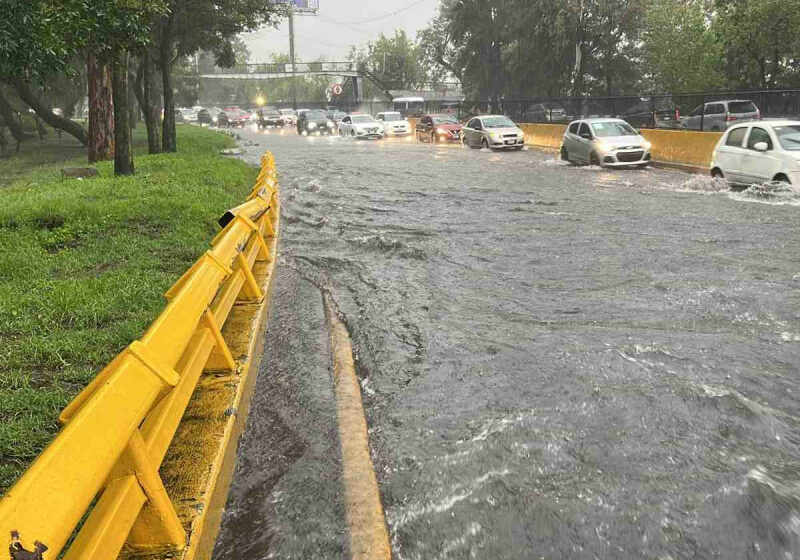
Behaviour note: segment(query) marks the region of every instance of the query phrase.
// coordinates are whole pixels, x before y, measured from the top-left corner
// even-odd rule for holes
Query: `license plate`
[[[507,145],[512,145],[516,143],[516,140],[506,140],[505,143]]]
[[[453,132],[452,133],[452,134],[454,138],[458,138],[459,136],[459,132],[455,131]]]

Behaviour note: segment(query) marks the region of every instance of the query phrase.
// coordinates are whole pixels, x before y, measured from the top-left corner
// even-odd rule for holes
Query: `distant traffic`
[[[740,99],[707,102],[683,117],[675,107],[663,105],[640,112],[635,108],[624,118],[596,116],[574,119],[564,107],[542,104],[531,107],[526,119],[564,126],[559,153],[561,159],[572,164],[619,168],[643,168],[652,163],[651,143],[637,127],[649,122],[659,128],[722,132],[709,170],[712,176],[734,185],[762,181],[774,181],[789,184],[800,184],[800,121],[762,119],[761,111],[752,101]],[[475,114],[461,121],[453,113],[424,113],[422,100],[410,98],[395,104],[395,110],[380,111],[373,116],[365,112],[344,112],[333,106],[324,109],[261,107],[250,111],[236,106],[203,108],[199,106],[176,109],[176,122],[230,129],[252,127],[262,130],[292,130],[302,136],[335,136],[357,140],[381,140],[391,136],[428,144],[455,144],[474,149],[519,151],[525,148],[525,133],[522,127],[504,114]]]

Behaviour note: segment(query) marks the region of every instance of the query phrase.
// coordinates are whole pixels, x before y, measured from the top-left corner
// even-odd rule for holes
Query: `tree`
[[[650,89],[671,92],[699,92],[717,88],[725,81],[722,72],[724,65],[723,50],[711,26],[713,13],[711,4],[706,0],[650,0],[645,12],[642,37],[643,81]]]
[[[365,71],[379,83],[365,86],[365,96],[374,97],[382,91],[382,87],[375,88],[377,84],[388,89],[409,89],[414,90],[421,89],[429,79],[421,48],[409,39],[405,31],[396,30],[393,36],[388,37],[383,34],[375,41],[359,47],[353,47],[350,52],[349,59],[356,62],[359,68]]]
[[[732,86],[768,88],[798,85],[797,61],[800,56],[800,40],[796,31],[800,28],[800,0],[716,0],[715,7],[716,11],[713,26],[725,51],[727,77]]]
[[[0,0],[0,13],[4,13],[0,23],[0,80],[12,86],[18,96],[37,112],[47,123],[72,135],[86,145],[86,132],[75,122],[55,114],[42,97],[35,84],[41,84],[48,76],[68,72],[70,62],[80,44],[78,37],[83,10],[75,0],[56,0],[29,2],[21,2],[17,0]],[[9,104],[6,98],[4,104]]]
[[[208,0],[201,2],[194,0],[168,0],[169,11],[159,19],[155,28],[155,41],[158,46],[159,64],[162,78],[164,115],[162,126],[162,142],[164,151],[171,152],[177,150],[174,113],[175,107],[172,74],[172,65],[182,57],[193,55],[202,49],[214,52],[218,66],[229,67],[235,63],[232,42],[237,34],[257,28],[262,25],[277,25],[279,18],[286,14],[288,4],[280,0]]]
[[[116,176],[134,174],[128,87],[128,64],[130,52],[143,52],[151,38],[151,26],[154,18],[166,13],[166,0],[71,0],[82,4],[84,12],[81,22],[84,36],[89,38],[87,45],[91,57],[96,59],[101,72],[104,66],[110,67],[113,99],[114,168]],[[90,109],[90,130],[93,130]]]

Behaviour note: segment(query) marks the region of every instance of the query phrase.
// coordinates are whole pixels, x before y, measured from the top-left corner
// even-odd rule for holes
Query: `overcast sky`
[[[365,43],[378,37],[380,33],[392,34],[395,29],[404,29],[413,40],[417,31],[425,27],[437,10],[438,0],[319,0],[320,9],[317,15],[295,16],[295,43],[297,62],[311,61],[322,56],[331,61],[345,60],[351,46]],[[250,63],[268,62],[271,54],[289,53],[289,38],[288,23],[284,23],[279,29],[267,28],[243,36],[251,53]]]

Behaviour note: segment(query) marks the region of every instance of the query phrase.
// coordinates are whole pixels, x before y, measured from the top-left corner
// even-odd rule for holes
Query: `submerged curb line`
[[[326,294],[324,300],[325,312],[329,327],[334,378],[334,389],[337,405],[338,426],[341,446],[345,495],[346,520],[349,535],[351,558],[355,560],[391,560],[391,550],[376,476],[370,454],[367,427],[358,379],[356,374],[350,339],[345,325],[340,319],[329,298]]]

